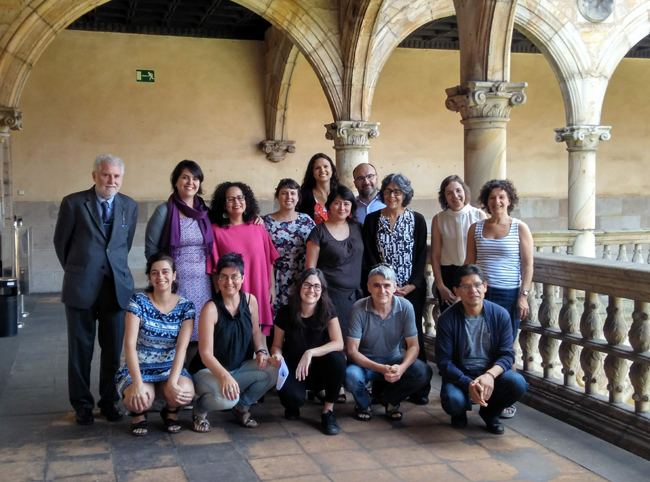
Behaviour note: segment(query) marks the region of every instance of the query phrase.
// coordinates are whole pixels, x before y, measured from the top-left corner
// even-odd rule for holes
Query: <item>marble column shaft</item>
[[[11,130],[20,130],[23,128],[22,115],[22,111],[15,108],[10,108],[0,107],[0,161],[1,167],[0,174],[1,178],[0,189],[0,205],[2,238],[0,249],[0,253],[2,260],[3,272],[0,276],[9,275],[6,270],[10,270],[13,265],[13,242],[14,238],[13,227],[13,218],[14,214],[13,205],[12,174],[10,135]]]
[[[368,162],[368,157],[370,146],[370,139],[378,137],[379,133],[378,127],[380,124],[376,122],[356,121],[348,121],[344,120],[325,125],[327,130],[326,135],[326,139],[334,141],[334,148],[336,152],[336,166],[340,183],[354,189],[353,176],[353,170],[359,164]]]

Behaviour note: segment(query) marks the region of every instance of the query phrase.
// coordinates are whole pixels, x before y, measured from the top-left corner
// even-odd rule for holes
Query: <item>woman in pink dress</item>
[[[257,298],[259,310],[259,323],[263,334],[269,336],[273,322],[272,306],[275,300],[275,279],[272,265],[279,256],[268,233],[263,225],[254,224],[259,212],[259,208],[253,192],[249,186],[240,182],[225,182],[218,185],[214,192],[209,213],[214,236],[214,244],[211,257],[208,261],[208,272],[213,273],[213,283],[217,291],[219,287],[214,270],[220,256],[230,252],[240,253],[244,259],[245,269],[242,290],[252,294]]]

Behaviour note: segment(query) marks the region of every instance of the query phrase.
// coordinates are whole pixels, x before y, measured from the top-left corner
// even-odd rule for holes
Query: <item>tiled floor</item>
[[[404,403],[405,415],[402,422],[392,423],[383,418],[383,408],[377,407],[374,419],[366,424],[352,418],[353,401],[337,407],[337,417],[343,433],[332,438],[319,432],[320,405],[308,402],[300,421],[286,422],[276,394],[267,395],[265,403],[254,406],[252,412],[261,425],[256,429],[245,429],[236,424],[227,413],[210,413],[213,430],[208,434],[196,434],[190,430],[190,413],[185,411],[181,416],[186,428],[181,434],[171,436],[162,431],[162,423],[157,413],[150,413],[150,436],[134,438],[128,433],[129,419],[113,425],[97,417],[94,426],[77,427],[67,401],[66,370],[66,335],[63,308],[56,297],[32,296],[27,299],[26,308],[31,314],[17,337],[0,339],[0,480],[135,481],[233,481],[266,480],[379,482],[399,480],[414,481],[463,481],[512,480],[580,482],[603,480],[648,480],[650,463],[523,406],[515,419],[507,422],[506,435],[498,437],[487,433],[476,413],[470,414],[470,426],[463,430],[451,429],[448,418],[441,410],[435,389],[430,404],[424,408]],[[97,374],[94,366],[93,377],[96,386]]]

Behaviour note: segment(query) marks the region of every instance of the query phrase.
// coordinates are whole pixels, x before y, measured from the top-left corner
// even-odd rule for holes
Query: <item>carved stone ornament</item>
[[[21,109],[0,107],[0,143],[3,143],[5,139],[10,136],[10,130],[23,130],[22,112]]]
[[[327,131],[325,136],[327,140],[334,140],[334,149],[366,149],[370,148],[370,144],[369,139],[375,138],[379,136],[378,126],[381,124],[375,122],[357,121],[338,121],[333,123],[325,125]]]
[[[578,6],[581,13],[587,20],[596,23],[602,22],[610,16],[613,10],[613,0],[577,0]]]
[[[260,147],[266,155],[267,159],[273,162],[280,162],[284,160],[287,153],[294,153],[296,150],[295,145],[295,141],[285,140],[265,140],[260,143]]]
[[[527,87],[527,83],[493,82],[471,81],[464,84],[446,90],[447,98],[445,102],[446,108],[454,112],[460,112],[463,120],[475,118],[490,118],[496,120],[508,120],[511,108],[526,103],[526,96],[523,90]]]
[[[567,151],[582,151],[597,150],[600,141],[608,141],[611,137],[610,130],[612,126],[572,126],[554,129],[556,133],[555,138],[556,142],[567,142]]]

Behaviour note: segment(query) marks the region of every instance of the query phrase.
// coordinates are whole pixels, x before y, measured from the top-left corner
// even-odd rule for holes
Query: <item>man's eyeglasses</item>
[[[245,196],[243,195],[237,195],[239,196],[230,197],[226,198],[226,203],[233,203],[236,201],[244,202],[245,200]]]
[[[484,286],[484,282],[477,282],[479,283],[469,284],[464,284],[459,287],[461,290],[467,292],[473,289],[478,290],[479,290]]]
[[[357,182],[361,183],[362,182],[365,180],[371,181],[375,178],[376,174],[369,174],[365,176],[360,176],[355,178],[354,181]]]

